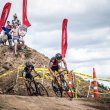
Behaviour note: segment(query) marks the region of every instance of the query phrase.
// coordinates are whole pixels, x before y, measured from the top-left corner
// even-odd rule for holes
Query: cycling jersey
[[[51,69],[54,71],[58,71],[60,68],[59,62],[57,61],[55,57],[52,57],[49,63],[49,66],[51,66]],[[62,60],[61,59],[61,61],[62,61]]]
[[[30,66],[26,66],[24,69],[24,70],[26,73],[25,78],[30,78],[31,80],[33,76],[31,74],[32,70],[34,70],[34,66],[32,65],[28,65]]]

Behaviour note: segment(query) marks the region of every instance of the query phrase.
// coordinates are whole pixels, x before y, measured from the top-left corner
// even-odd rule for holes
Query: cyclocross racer
[[[49,63],[49,67],[48,68],[53,77],[57,77],[55,73],[55,71],[60,72],[65,69],[63,68],[58,64],[62,62],[63,62],[64,65],[66,70],[67,70],[67,66],[66,62],[60,53],[58,53],[54,56],[56,57],[52,57]]]
[[[25,76],[26,80],[28,78],[32,80],[33,78],[32,73],[31,75],[32,70],[39,76],[41,75],[39,74],[35,71],[34,67],[31,62],[27,61],[25,64],[25,69],[24,67],[23,74],[25,72],[26,73]]]

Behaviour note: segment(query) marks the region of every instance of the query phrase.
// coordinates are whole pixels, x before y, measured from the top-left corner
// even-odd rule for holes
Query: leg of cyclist
[[[30,87],[28,80],[30,80],[30,73],[26,73],[25,75],[26,81],[25,79],[26,83],[27,89],[29,89],[29,85]]]
[[[59,67],[58,66],[53,66],[51,68],[49,68],[49,70],[54,80],[53,81],[54,81],[54,84],[56,84],[57,83],[57,85],[60,85],[58,84],[57,75],[58,75],[56,72],[58,72]],[[55,71],[57,71],[55,72]]]
[[[59,74],[62,74],[63,77],[65,76],[65,77],[68,77],[68,73],[70,72],[67,69],[60,67],[58,71],[59,72]],[[65,76],[66,75],[66,76]]]
[[[67,78],[68,70],[66,70],[66,69],[61,67],[60,65],[58,71],[60,75],[59,81],[60,79],[61,84],[63,80],[62,79],[62,78],[66,80],[68,80],[64,78],[65,74]]]
[[[26,81],[27,89],[29,89],[30,85],[28,80],[31,80],[32,77],[30,73],[26,73],[26,76],[25,74]]]
[[[60,65],[58,65],[57,68],[58,76],[59,76],[60,72],[63,71],[63,67],[62,69]],[[60,77],[59,77],[57,77],[58,82],[61,86],[61,81]]]
[[[35,87],[34,91],[35,90],[34,92],[33,90],[34,94],[38,95],[38,92],[36,83],[33,76],[32,75],[31,73],[30,75],[30,79],[34,84],[34,89]]]
[[[31,84],[33,80],[33,75],[32,77],[31,73],[26,73],[25,77],[26,79],[25,83],[27,88],[27,91],[29,95],[33,95],[34,91],[36,94],[36,89],[35,91],[36,87],[35,86],[35,90],[34,88],[33,90]]]
[[[54,80],[57,76],[55,72],[55,71],[59,70],[57,68],[57,66],[53,66],[50,68],[51,67],[48,68],[50,72],[52,77],[53,77]]]

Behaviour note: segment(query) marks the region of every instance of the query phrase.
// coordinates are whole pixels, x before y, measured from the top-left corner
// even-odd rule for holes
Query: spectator
[[[8,42],[11,47],[12,45],[12,36],[9,32],[7,33],[6,34],[8,37]],[[7,21],[7,25],[6,28],[10,30],[9,31],[13,28],[12,27],[10,24],[10,21]]]
[[[8,39],[6,34],[4,32],[3,35],[0,36],[0,44],[6,45],[6,43],[7,39]]]
[[[20,39],[19,37],[19,43],[22,43],[22,46],[24,46],[24,42],[23,38],[26,34],[27,33],[27,29],[24,25],[20,25],[19,28],[18,32],[19,34]]]
[[[5,26],[9,29],[12,29],[12,26],[10,25],[10,21],[7,21],[7,26]]]
[[[10,32],[10,34],[11,32],[13,36],[14,48],[14,52],[16,56],[17,54],[17,47],[19,40],[18,28],[18,24],[16,23],[14,23],[13,27]]]
[[[18,25],[18,26],[21,25],[20,19],[19,21],[16,14],[16,12],[13,16],[12,25],[14,26],[15,23],[19,24]]]
[[[7,35],[8,39],[8,42],[11,47],[12,45],[12,37],[10,33],[9,33],[12,27],[10,24],[10,21],[7,21],[7,26],[6,27],[2,27],[3,31],[4,29],[4,34]]]
[[[7,30],[5,33],[8,37],[8,42],[11,47],[12,45],[12,36],[9,32],[11,31],[12,27],[10,24],[10,21],[7,21],[6,31]]]

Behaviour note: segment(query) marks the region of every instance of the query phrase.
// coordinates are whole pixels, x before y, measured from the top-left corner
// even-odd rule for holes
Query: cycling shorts
[[[13,41],[14,43],[18,43],[19,39],[19,36],[15,36],[17,37],[13,37]]]
[[[26,73],[25,78],[32,79],[33,79],[33,77],[31,73]]]
[[[58,71],[60,69],[60,65],[55,66],[51,67],[52,70],[54,71]]]

